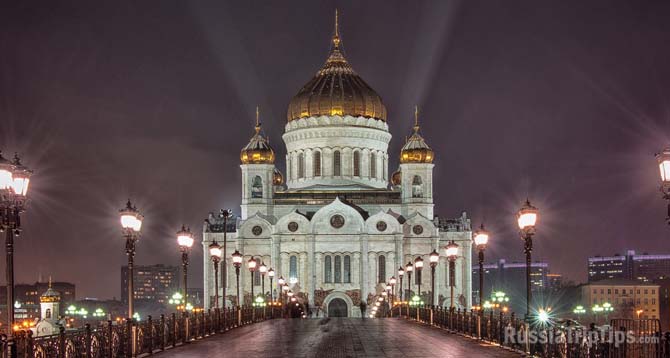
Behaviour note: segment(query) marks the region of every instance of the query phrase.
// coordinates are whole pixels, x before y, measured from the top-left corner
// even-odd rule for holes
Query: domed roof
[[[273,164],[275,157],[273,149],[271,148],[267,139],[261,135],[260,130],[261,130],[261,126],[259,122],[259,112],[257,107],[256,117],[255,135],[251,137],[249,143],[241,150],[240,159],[242,164]]]
[[[273,185],[278,186],[285,184],[284,183],[284,178],[281,172],[276,168],[274,168],[273,177]]]
[[[419,133],[418,116],[418,109],[415,107],[415,119],[414,132],[407,140],[401,150],[400,159],[400,163],[432,163],[434,159],[434,153]]]
[[[316,74],[292,99],[289,104],[287,116],[289,121],[301,118],[324,115],[329,116],[337,115],[342,116],[349,115],[355,117],[361,116],[366,117],[371,117],[385,121],[387,116],[386,109],[380,96],[366,83],[355,72],[344,56],[340,47],[340,39],[338,29],[338,16],[336,10],[335,31],[332,41],[332,49],[326,62]]]
[[[52,288],[51,284],[51,280],[50,279],[48,288],[40,297],[40,302],[44,303],[51,302],[56,302],[60,301],[60,293]]]

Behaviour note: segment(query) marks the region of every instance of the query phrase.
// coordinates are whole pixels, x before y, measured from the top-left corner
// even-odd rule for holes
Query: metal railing
[[[538,322],[528,323],[514,314],[488,311],[481,315],[475,310],[466,311],[458,309],[452,310],[440,307],[407,307],[405,304],[402,308],[402,317],[434,326],[475,339],[482,340],[508,349],[530,354],[535,357],[550,358],[670,358],[670,332],[662,333],[659,321],[646,319],[638,320],[613,319],[607,329],[599,328],[592,324],[588,328],[574,324],[542,324]],[[391,315],[396,317],[400,315],[400,306],[395,306]]]
[[[109,321],[97,326],[85,325],[83,329],[68,331],[61,327],[60,334],[34,337],[31,331],[18,331],[14,338],[18,358],[97,358],[136,357],[150,355],[239,327],[274,318],[282,318],[282,307],[269,307],[247,307],[211,310],[186,314],[182,312],[156,318],[149,315],[145,321],[134,322],[129,319],[119,324]],[[7,358],[7,338],[3,335],[0,340],[2,349],[1,358]]]

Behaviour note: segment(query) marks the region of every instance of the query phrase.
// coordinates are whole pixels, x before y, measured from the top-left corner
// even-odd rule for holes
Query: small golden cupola
[[[418,116],[418,107],[415,107],[415,119],[414,132],[407,140],[401,150],[400,161],[402,164],[407,163],[432,163],[434,159],[434,152],[427,144],[423,138],[419,133]]]
[[[335,18],[335,27],[330,54],[325,64],[316,74],[292,99],[289,104],[287,116],[289,121],[307,117],[328,116],[345,116],[373,118],[386,121],[387,113],[381,98],[353,69],[344,56],[342,52],[338,26],[338,13],[336,9]]]
[[[61,298],[60,293],[52,288],[51,278],[49,281],[48,289],[40,296],[40,302],[43,303],[49,303],[60,302]]]
[[[241,150],[240,159],[242,164],[274,164],[275,155],[273,149],[270,147],[269,142],[261,133],[261,125],[259,121],[259,110],[257,106],[256,111],[256,117],[255,134],[251,138],[248,144]]]

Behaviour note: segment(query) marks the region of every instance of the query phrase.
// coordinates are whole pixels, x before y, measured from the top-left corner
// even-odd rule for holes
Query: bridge
[[[443,330],[431,326],[397,318],[369,319],[363,320],[359,318],[329,318],[324,319],[277,319],[238,328],[222,335],[216,335],[192,344],[179,346],[159,354],[160,357],[214,357],[317,357],[321,358],[336,357],[512,357],[521,357],[518,353],[510,352],[498,347],[454,334],[450,334]]]

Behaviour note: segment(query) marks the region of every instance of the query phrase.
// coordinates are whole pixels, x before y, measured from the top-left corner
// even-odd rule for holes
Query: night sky
[[[75,282],[78,297],[120,297],[120,267],[126,260],[117,214],[129,196],[147,217],[135,261],[141,264],[179,264],[175,233],[184,222],[201,238],[202,222],[209,212],[228,207],[239,213],[240,189],[239,152],[253,133],[255,105],[260,105],[262,125],[277,153],[277,166],[285,173],[283,134],[288,102],[324,62],[328,52],[335,7],[341,10],[341,35],[346,55],[353,67],[385,100],[392,135],[390,173],[397,168],[399,148],[411,130],[414,105],[418,103],[423,136],[436,152],[435,180],[436,214],[455,218],[465,209],[477,226],[483,219],[493,235],[487,258],[522,260],[522,243],[515,229],[515,212],[527,196],[541,211],[533,258],[549,261],[551,270],[578,282],[586,280],[586,259],[589,255],[623,253],[626,249],[667,254],[670,230],[664,221],[666,210],[658,189],[658,171],[653,154],[670,142],[670,20],[670,2],[662,1],[382,1],[196,2],[178,1],[40,2],[4,1],[0,8],[0,147],[8,157],[18,150],[35,173],[31,185],[30,202],[16,250],[17,282],[34,282],[39,276]],[[193,285],[202,286],[202,248],[197,243],[192,258]]]

